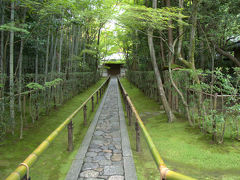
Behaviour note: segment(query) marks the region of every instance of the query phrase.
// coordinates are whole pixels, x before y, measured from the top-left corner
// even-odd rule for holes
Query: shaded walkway
[[[96,180],[104,179],[111,180],[133,180],[137,179],[136,172],[133,159],[126,127],[124,115],[122,107],[120,95],[116,78],[112,78],[110,81],[109,86],[92,123],[88,131],[77,155],[73,162],[71,167],[66,178],[68,180],[83,180],[87,179]]]

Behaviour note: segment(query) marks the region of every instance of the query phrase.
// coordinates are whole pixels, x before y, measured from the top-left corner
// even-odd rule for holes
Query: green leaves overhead
[[[174,28],[174,25],[169,25],[169,20],[172,20],[187,25],[187,23],[183,22],[184,21],[179,22],[179,16],[183,17],[181,18],[183,19],[188,17],[178,13],[182,12],[181,11],[181,9],[173,7],[174,8],[166,8],[156,9],[148,8],[144,6],[124,6],[124,13],[119,17],[119,21],[124,25],[131,28],[135,29],[136,28],[140,29],[145,28],[151,28],[161,30],[165,29],[169,27]]]

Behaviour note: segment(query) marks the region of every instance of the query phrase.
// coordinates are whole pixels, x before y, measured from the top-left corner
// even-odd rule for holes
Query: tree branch
[[[216,51],[220,54],[226,57],[227,57],[239,67],[240,67],[240,63],[238,59],[233,56],[229,53],[223,50],[219,47],[214,44],[215,46]]]

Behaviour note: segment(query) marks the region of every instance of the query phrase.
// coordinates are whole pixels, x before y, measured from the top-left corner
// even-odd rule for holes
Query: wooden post
[[[84,105],[83,109],[84,119],[84,126],[88,125],[87,124],[87,105]]]
[[[125,104],[125,109],[127,112],[128,105],[127,94],[124,94]]]
[[[224,100],[222,92],[221,93],[221,112],[224,113]]]
[[[100,93],[100,99],[102,95],[101,89],[103,88],[101,88],[99,89]]]
[[[70,151],[70,153],[73,149],[73,124],[71,120],[70,123],[68,125],[68,151]]]
[[[132,111],[129,105],[129,126],[133,125],[132,124]]]
[[[127,102],[126,107],[127,118],[129,118],[129,113],[128,104]]]
[[[94,112],[94,97],[93,95],[91,99],[92,101],[92,112]]]
[[[136,120],[135,124],[136,138],[136,151],[139,152],[140,152],[140,130],[138,122]]]
[[[20,180],[31,180],[31,178],[26,176],[28,175],[26,173],[25,176]]]
[[[217,132],[216,123],[215,117],[212,118],[214,118],[213,125],[212,124],[213,132],[212,139],[215,143],[217,140],[217,134],[216,130]],[[215,93],[214,96],[214,103],[213,104],[215,112],[217,109],[217,95],[219,94]]]
[[[54,106],[55,111],[57,109],[56,100],[56,87],[54,87],[53,90],[53,94]]]
[[[97,100],[97,105],[99,102],[99,96],[98,98],[99,94],[98,96],[98,91],[96,92]]]
[[[24,93],[23,104],[23,113],[24,121],[26,121],[26,95]]]

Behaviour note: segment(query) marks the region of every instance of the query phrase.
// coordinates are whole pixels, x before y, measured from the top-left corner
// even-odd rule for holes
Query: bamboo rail
[[[148,145],[150,151],[158,169],[160,171],[160,175],[162,180],[194,180],[194,178],[189,177],[179,173],[169,170],[161,157],[155,145],[152,140],[152,139],[145,126],[139,115],[132,102],[126,91],[122,85],[119,79],[118,78],[118,82],[120,86],[121,93],[122,93],[126,109],[127,109],[127,114],[129,118],[132,111],[133,112],[136,118],[136,131],[138,130],[138,125],[142,131]],[[140,136],[139,132],[136,132],[136,140],[137,140],[136,145],[137,150],[139,150],[140,146]]]
[[[28,177],[28,175],[29,175],[27,171],[29,171],[29,169],[40,156],[48,147],[50,144],[65,127],[68,126],[68,135],[68,150],[72,151],[71,150],[73,149],[72,138],[72,120],[80,110],[84,108],[89,101],[93,99],[91,98],[100,91],[101,92],[105,89],[109,81],[110,77],[108,77],[106,81],[102,83],[102,84],[88,99],[84,101],[85,102],[73,112],[67,119],[50,134],[34,151],[15,169],[15,171],[10,174],[6,179],[7,180],[20,180],[23,178],[27,179],[26,176],[26,172]]]

